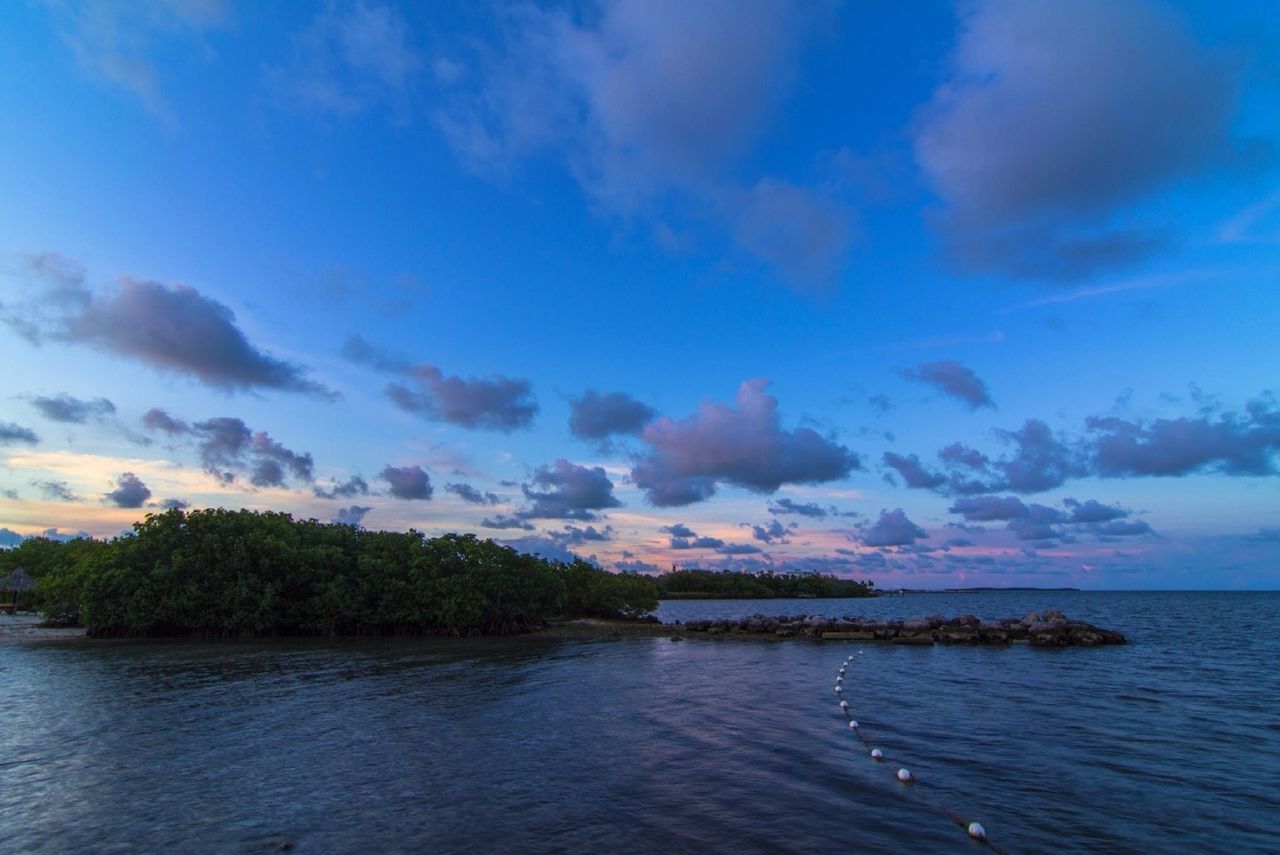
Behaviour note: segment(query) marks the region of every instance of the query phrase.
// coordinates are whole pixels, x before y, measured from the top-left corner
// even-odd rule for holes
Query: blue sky
[[[1274,343],[1280,312],[1280,24],[1257,3],[1142,2],[808,3],[766,2],[507,4],[247,4],[178,2],[12,4],[0,12],[0,358],[8,370],[0,407],[0,538],[83,532],[108,537],[167,505],[268,508],[375,528],[475,532],[550,556],[572,552],[611,568],[813,569],[909,587],[1036,584],[1095,588],[1276,587],[1280,549],[1280,350]]]

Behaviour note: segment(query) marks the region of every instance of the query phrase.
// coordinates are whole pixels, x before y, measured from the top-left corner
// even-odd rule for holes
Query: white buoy
[[[880,761],[883,757],[883,752],[879,749],[872,749],[870,753],[871,758],[876,761]]]
[[[850,720],[849,727],[854,730],[858,729],[859,725],[857,720]]]
[[[980,822],[975,821],[968,824],[967,829],[968,836],[975,840],[986,841],[986,830]]]
[[[843,683],[843,676],[837,676],[836,681],[837,684]]]
[[[839,705],[842,710],[847,710],[849,706],[847,701],[841,700]]]
[[[843,690],[841,686],[837,685],[836,687],[835,685],[835,693],[840,694],[844,691]]]
[[[897,775],[898,780],[904,783],[907,783],[913,780],[911,772],[904,767],[898,770]]]

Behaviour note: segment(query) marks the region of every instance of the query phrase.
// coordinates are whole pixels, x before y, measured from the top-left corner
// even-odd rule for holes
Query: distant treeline
[[[529,631],[556,617],[639,617],[658,607],[658,588],[650,576],[611,573],[579,560],[567,563],[531,556],[469,534],[428,538],[414,530],[404,533],[367,531],[346,525],[296,519],[282,513],[211,509],[150,515],[127,535],[107,541],[80,539],[63,542],[34,537],[0,554],[0,576],[21,565],[36,581],[33,605],[54,619],[78,620],[92,636],[164,636],[251,637],[264,635],[499,634]]]
[[[755,573],[682,569],[658,575],[655,580],[662,599],[706,599],[717,598],[736,599],[759,598],[847,598],[872,596],[873,583],[843,579],[830,575],[811,573],[776,573],[769,571]]]

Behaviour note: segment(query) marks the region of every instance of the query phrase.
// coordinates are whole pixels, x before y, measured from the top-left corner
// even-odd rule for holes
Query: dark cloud
[[[463,483],[447,483],[444,488],[448,492],[454,494],[464,501],[472,504],[489,505],[497,505],[502,499],[492,492],[483,492],[470,485]]]
[[[152,408],[146,412],[142,418],[143,425],[147,430],[163,432],[171,436],[185,435],[191,432],[191,428],[188,423],[171,415],[161,408]]]
[[[915,540],[929,537],[928,533],[922,528],[909,520],[902,509],[896,509],[892,511],[882,511],[875,523],[865,530],[861,538],[863,545],[870,547],[900,546],[913,544]]]
[[[897,471],[909,488],[935,489],[947,483],[947,476],[941,473],[928,471],[915,454],[904,456],[891,452],[884,452],[883,459],[885,464]]]
[[[81,499],[72,491],[67,483],[62,481],[45,480],[47,481],[33,481],[32,484],[39,489],[44,497],[49,500],[67,502],[77,502]]]
[[[4,489],[0,491],[0,495],[2,495],[6,498],[16,501],[19,499],[19,495],[15,489]]]
[[[999,431],[998,435],[1017,446],[1016,454],[991,464],[1002,476],[998,486],[990,486],[991,490],[1007,490],[1026,493],[1041,492],[1058,486],[1071,477],[1082,477],[1086,469],[1077,451],[1055,436],[1046,423],[1029,418],[1017,432]]]
[[[796,523],[784,527],[776,518],[766,525],[751,525],[753,539],[769,544],[779,543],[784,544],[789,542],[789,536]]]
[[[548,560],[566,562],[571,562],[581,557],[571,551],[563,544],[551,538],[531,535],[505,541],[501,544],[522,553],[536,555]],[[594,558],[587,558],[587,562],[594,563]]]
[[[84,286],[82,272],[73,280],[63,276],[47,297],[58,311],[34,324],[52,339],[81,344],[140,361],[159,369],[187,374],[208,385],[228,390],[277,389],[330,397],[331,392],[308,378],[303,368],[275,358],[253,346],[236,323],[232,310],[189,286],[122,278],[116,288],[95,292]]]
[[[584,528],[565,524],[563,532],[549,531],[546,536],[566,546],[579,546],[589,542],[603,542],[613,540],[615,531],[609,526],[605,526],[602,530],[589,525]]]
[[[353,506],[340,508],[332,522],[355,527],[361,527],[364,516],[373,509],[369,506],[351,505]]]
[[[767,507],[769,512],[776,515],[793,514],[816,518],[822,518],[827,516],[829,512],[815,503],[798,503],[789,498],[783,498],[770,502]]]
[[[646,425],[642,436],[651,448],[647,455],[640,457],[631,471],[633,481],[646,492],[648,501],[657,506],[683,506],[712,496],[719,481],[759,492],[771,492],[788,483],[812,484],[842,479],[861,466],[857,455],[845,447],[824,438],[811,429],[802,427],[788,432],[780,427],[776,399],[765,393],[766,381],[753,380],[744,382],[739,389],[734,407],[712,402],[703,403],[695,414],[680,420],[660,418]]]
[[[662,245],[684,245],[682,231],[704,231],[708,224],[797,285],[827,284],[841,268],[853,234],[853,213],[824,191],[732,168],[749,152],[796,76],[792,70],[802,43],[830,13],[824,5],[791,1],[744,3],[728,0],[683,4],[620,0],[586,16],[555,7],[520,6],[505,13],[504,40],[478,47],[471,74],[455,82],[453,103],[438,118],[443,134],[473,169],[500,178],[521,158],[548,150],[560,155],[569,171],[605,215],[680,214],[685,221],[669,224],[665,215],[654,224],[656,239]]]
[[[1105,505],[1095,500],[1091,499],[1081,502],[1073,498],[1066,498],[1062,503],[1071,509],[1070,523],[1104,523],[1128,516],[1128,511],[1118,507]]]
[[[0,445],[9,445],[19,443],[35,444],[39,442],[39,437],[32,430],[11,422],[0,422]]]
[[[389,483],[391,495],[399,499],[412,500],[426,500],[431,498],[433,491],[429,476],[420,466],[394,467],[388,465],[379,475]]]
[[[616,507],[621,504],[613,495],[613,485],[602,467],[581,466],[559,458],[550,466],[542,466],[535,470],[531,486],[527,484],[521,488],[525,496],[533,505],[520,513],[520,517],[529,518],[572,519],[591,521],[597,518],[595,511]]]
[[[737,555],[744,555],[759,554],[763,551],[760,548],[750,544],[725,544],[716,549],[717,553],[730,556]]]
[[[313,493],[319,498],[333,499],[338,498],[351,498],[358,495],[367,495],[369,491],[368,483],[360,475],[353,475],[347,481],[342,483],[334,482],[328,490],[313,486]]]
[[[700,536],[685,524],[681,523],[676,523],[670,526],[662,527],[658,530],[669,534],[669,547],[674,550],[701,549],[718,549],[724,546],[724,541],[718,538],[707,536]]]
[[[408,373],[418,388],[411,388],[399,383],[388,384],[387,393],[393,402],[403,410],[420,414],[427,418],[473,429],[485,429],[509,432],[530,426],[539,407],[533,399],[529,381],[498,376],[466,379],[456,376],[445,376],[439,368],[428,364],[420,364],[409,368]]]
[[[299,454],[286,448],[263,431],[254,432],[250,442],[250,452],[259,459],[259,464],[269,462],[286,468],[297,478],[310,482],[313,477],[314,461],[309,453]]]
[[[1026,506],[1019,498],[1011,496],[1004,497],[994,496],[974,496],[957,499],[949,509],[951,513],[961,514],[966,521],[975,522],[1006,521],[1026,515]]]
[[[657,411],[624,393],[600,393],[595,390],[587,390],[581,398],[570,398],[569,430],[574,436],[582,439],[603,440],[615,435],[639,434],[646,423],[653,419]]]
[[[1091,498],[1083,502],[1069,498],[1064,500],[1067,511],[1038,504],[1027,504],[1015,496],[973,496],[958,498],[948,510],[952,513],[960,514],[967,522],[983,522],[1004,521],[1019,540],[1034,541],[1065,540],[1073,538],[1063,527],[1068,525],[1076,532],[1088,532],[1101,537],[1122,537],[1153,533],[1149,525],[1142,521],[1127,519],[1129,511],[1118,507],[1105,505]]]
[[[901,372],[905,379],[930,385],[947,395],[963,402],[971,409],[996,406],[990,397],[986,384],[968,367],[957,361],[946,360],[921,364]]]
[[[200,438],[197,446],[201,461],[207,471],[222,481],[228,483],[236,478],[233,469],[243,466],[243,455],[252,438],[252,432],[241,419],[233,417],[214,417],[194,424],[192,431]]]
[[[160,507],[165,510],[184,509],[190,507],[190,502],[177,498],[166,498],[159,503]]]
[[[1091,529],[1094,533],[1106,537],[1127,537],[1154,533],[1149,524],[1142,520],[1118,519],[1095,525]]]
[[[936,223],[958,263],[974,271],[1063,278],[1142,258],[1161,242],[1158,235],[1112,227],[1115,214],[1157,191],[1227,160],[1232,146],[1230,131],[1237,90],[1226,63],[1198,47],[1174,8],[1140,0],[1086,0],[1065,4],[1049,0],[1013,3],[984,0],[967,6],[950,76],[941,83],[915,125],[915,156],[926,178],[946,205]]]
[[[112,402],[104,398],[84,400],[65,394],[61,394],[56,397],[34,397],[32,403],[44,417],[52,421],[66,423],[84,424],[91,418],[99,420],[113,415],[117,409]]]
[[[119,476],[116,489],[105,494],[104,498],[111,503],[120,508],[139,508],[151,497],[152,491],[133,472],[126,472]]]
[[[509,529],[532,530],[536,528],[525,520],[518,517],[501,514],[491,517],[483,518],[480,524],[482,527],[494,529]]]
[[[954,466],[977,471],[984,471],[988,466],[990,461],[987,456],[957,441],[939,450],[938,455],[939,459],[949,466]]]
[[[674,525],[661,527],[659,530],[670,534],[674,538],[693,538],[697,536],[695,532],[683,523],[675,523]]]
[[[1244,414],[1229,413],[1188,418],[1129,421],[1117,418],[1091,418],[1086,424],[1092,435],[1093,460],[1097,473],[1105,477],[1138,476],[1180,476],[1199,471],[1215,471],[1230,475],[1273,475],[1277,473],[1274,457],[1280,449],[1280,412],[1270,400],[1250,402]]]
[[[270,459],[259,459],[254,463],[250,473],[250,480],[253,485],[261,488],[280,487],[285,485],[285,474],[284,469],[278,461]]]
[[[875,410],[881,414],[885,414],[889,412],[894,408],[891,400],[887,395],[881,394],[876,394],[868,397],[868,402]]]
[[[357,334],[350,334],[344,341],[341,351],[342,355],[351,362],[362,364],[390,373],[407,373],[412,366],[408,360],[396,354],[378,347]]]

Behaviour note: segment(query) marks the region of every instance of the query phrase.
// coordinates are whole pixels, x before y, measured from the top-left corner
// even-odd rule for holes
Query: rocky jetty
[[[1036,647],[1052,648],[1073,646],[1088,647],[1126,643],[1127,639],[1120,633],[1068,618],[1060,611],[1050,609],[1042,612],[1032,612],[1023,617],[988,620],[965,614],[948,619],[940,615],[904,620],[893,620],[849,616],[838,618],[810,615],[768,617],[760,614],[741,619],[694,620],[664,626],[671,630],[697,636],[750,636],[823,640],[879,641],[915,645],[950,644],[1003,644],[1026,643]]]

